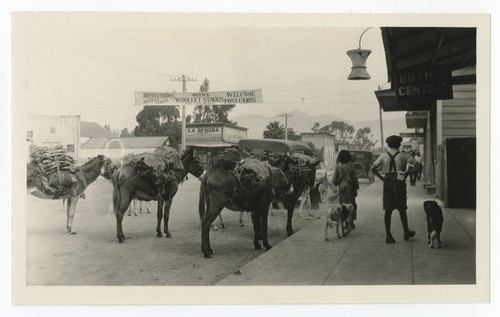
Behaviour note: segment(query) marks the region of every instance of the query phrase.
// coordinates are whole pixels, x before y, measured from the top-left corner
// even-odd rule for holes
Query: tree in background
[[[143,110],[139,112],[136,118],[138,123],[133,132],[135,136],[168,136],[171,144],[176,144],[180,142],[182,125],[178,120],[180,116],[179,110],[174,106],[145,106]]]
[[[221,122],[236,125],[237,123],[228,119],[229,112],[236,106],[234,105],[198,105],[194,107],[193,114],[190,118],[190,121],[195,123],[200,122]],[[208,92],[210,88],[210,82],[206,78],[203,83],[200,87],[200,92]]]
[[[264,138],[273,139],[285,139],[285,130],[284,125],[277,121],[273,121],[275,122],[271,122],[266,126],[266,130],[262,133]],[[294,128],[288,128],[288,140],[300,140],[300,135],[297,134],[293,129]]]
[[[124,127],[126,128],[122,129],[120,136],[121,137],[132,137],[134,136],[133,131],[131,134],[128,130],[128,128]]]
[[[311,129],[312,131],[316,133],[317,133],[319,132],[320,124],[317,122],[316,121],[314,125]]]
[[[353,143],[358,149],[367,150],[371,150],[375,145],[377,141],[373,142],[371,139],[373,136],[369,127],[364,127],[366,128],[361,128],[357,130],[355,135],[354,138]]]
[[[342,121],[332,121],[331,124],[327,125],[323,127],[318,130],[320,132],[328,132],[334,135],[335,139],[346,144],[350,144],[353,140],[355,131],[354,127]]]
[[[342,121],[332,121],[331,124],[323,126],[319,129],[320,125],[317,121],[311,129],[313,131],[316,133],[321,132],[327,132],[334,135],[336,141],[342,142],[345,144],[351,145],[359,149],[370,150],[374,147],[377,141],[373,142],[372,139],[373,135],[369,127],[361,128],[357,130],[352,126]]]

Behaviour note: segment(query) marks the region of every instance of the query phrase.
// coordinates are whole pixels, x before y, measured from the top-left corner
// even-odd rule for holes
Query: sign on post
[[[396,81],[395,85],[396,89],[396,101],[429,100],[434,100],[453,99],[452,83],[452,77],[450,69],[442,66],[429,66],[429,67],[406,69],[399,69],[396,73]]]
[[[199,105],[212,105],[235,104],[240,104],[263,103],[262,93],[260,89],[254,90],[225,91],[221,92],[151,92],[135,91],[135,105],[141,106],[150,105],[164,106],[173,105],[184,105],[188,104]]]

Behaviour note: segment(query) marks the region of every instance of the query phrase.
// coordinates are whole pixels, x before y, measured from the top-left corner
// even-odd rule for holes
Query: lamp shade
[[[366,80],[371,78],[367,71],[366,66],[366,62],[368,58],[372,51],[368,49],[353,49],[346,52],[352,62],[351,72],[348,77],[349,80]]]

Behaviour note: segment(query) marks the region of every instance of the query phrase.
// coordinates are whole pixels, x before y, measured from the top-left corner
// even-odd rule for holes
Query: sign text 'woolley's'
[[[435,100],[452,99],[453,97],[451,71],[445,67],[439,66],[424,67],[426,68],[401,69],[396,72],[396,100],[401,101]]]
[[[149,92],[135,91],[135,105],[141,106],[148,105],[166,106],[171,105],[183,105],[187,104],[200,105],[212,105],[235,104],[263,103],[263,99],[261,89],[255,90],[226,91],[222,92]]]

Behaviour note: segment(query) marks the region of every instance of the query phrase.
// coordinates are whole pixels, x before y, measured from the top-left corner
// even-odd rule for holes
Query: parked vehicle
[[[349,150],[353,160],[352,164],[356,172],[358,179],[368,179],[370,184],[374,182],[374,176],[371,170],[371,167],[374,160],[374,156],[371,151],[363,150]]]
[[[258,156],[262,155],[266,149],[272,152],[281,153],[301,153],[310,156],[314,156],[313,150],[309,147],[301,142],[288,140],[266,139],[243,139],[238,142],[239,148],[243,150],[251,149],[254,154]]]

